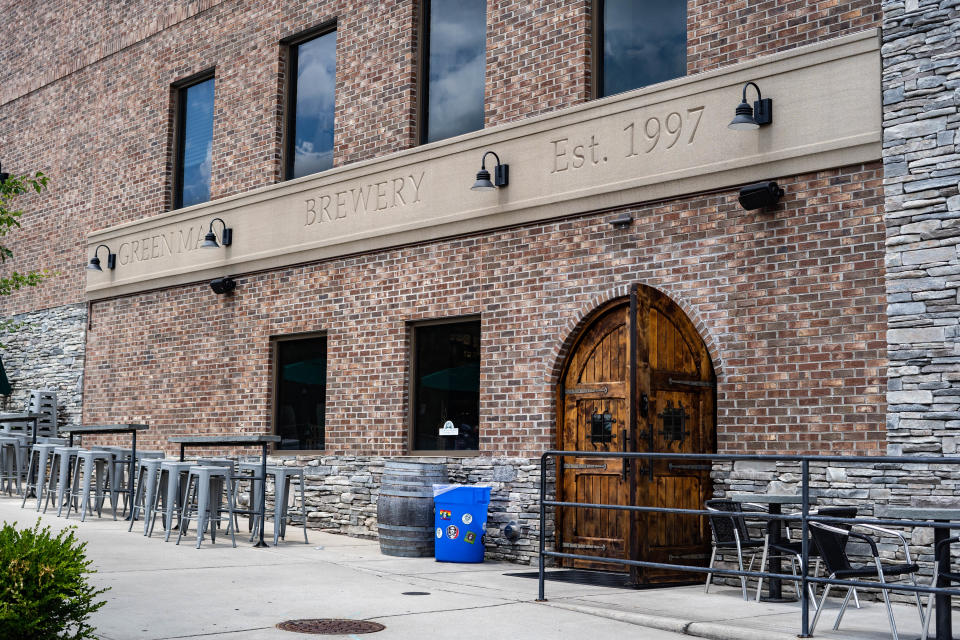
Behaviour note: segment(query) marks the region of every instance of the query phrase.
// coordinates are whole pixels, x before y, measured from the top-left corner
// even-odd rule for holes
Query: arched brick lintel
[[[597,309],[611,301],[629,296],[631,284],[622,284],[592,297],[572,313],[551,342],[553,346],[551,356],[544,361],[551,363],[551,368],[546,377],[552,387],[557,383],[562,372],[565,361],[579,332],[593,317]],[[663,287],[655,287],[645,283],[641,283],[656,289],[671,299],[689,318],[706,347],[712,363],[718,384],[722,384],[723,364],[719,349],[709,329],[694,307],[679,293]]]

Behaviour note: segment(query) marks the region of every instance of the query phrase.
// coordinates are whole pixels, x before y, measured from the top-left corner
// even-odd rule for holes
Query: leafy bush
[[[0,638],[7,640],[70,640],[95,637],[93,628],[86,622],[90,615],[104,605],[105,601],[94,603],[95,598],[106,591],[96,589],[87,582],[87,574],[94,573],[85,555],[86,543],[78,543],[73,528],[62,531],[56,536],[51,535],[49,527],[41,529],[39,521],[33,529],[16,530],[15,524],[5,524],[0,531]]]

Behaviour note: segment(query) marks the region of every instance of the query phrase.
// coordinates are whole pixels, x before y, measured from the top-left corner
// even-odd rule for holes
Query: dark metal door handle
[[[628,472],[630,464],[629,460],[623,457],[622,462],[622,479],[625,483],[628,478]],[[621,431],[622,441],[622,452],[626,453],[628,449],[628,435],[626,430]]]

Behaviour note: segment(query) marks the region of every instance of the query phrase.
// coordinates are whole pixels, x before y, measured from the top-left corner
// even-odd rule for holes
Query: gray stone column
[[[890,453],[957,454],[960,432],[960,259],[957,254],[960,243],[960,133],[960,45],[960,2],[956,0],[887,0],[883,1],[883,149],[887,246],[886,260],[889,328],[887,336],[889,354],[888,411],[888,448]]]

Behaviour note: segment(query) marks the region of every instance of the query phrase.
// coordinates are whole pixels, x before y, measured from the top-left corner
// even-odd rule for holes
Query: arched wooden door
[[[564,368],[558,388],[558,448],[565,450],[590,451],[642,451],[672,453],[707,453],[716,451],[715,404],[715,375],[706,347],[688,318],[673,301],[653,288],[636,285],[629,299],[616,300],[602,307],[578,335]],[[561,551],[582,555],[631,558],[674,564],[706,564],[709,534],[704,518],[656,513],[630,514],[619,510],[558,509],[558,541]],[[710,465],[678,460],[631,464],[615,459],[570,458],[563,460],[558,469],[558,492],[560,501],[653,506],[699,509],[711,493]],[[696,574],[651,569],[631,570],[634,582],[647,584],[698,580]],[[598,561],[575,560],[566,566],[623,571],[626,567]]]

